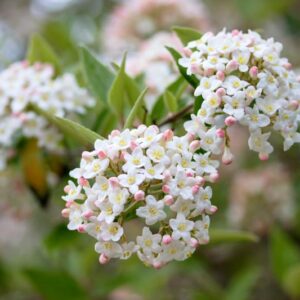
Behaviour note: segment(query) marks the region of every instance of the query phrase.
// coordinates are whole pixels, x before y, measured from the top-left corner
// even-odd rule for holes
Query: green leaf
[[[173,94],[173,93],[167,90],[166,90],[163,96],[165,105],[168,111],[173,113],[177,112],[178,108],[178,105],[176,97]]]
[[[114,74],[85,48],[83,46],[80,50],[80,56],[85,77],[88,85],[95,97],[105,103],[107,102],[108,97],[108,93],[114,80]]]
[[[295,265],[300,263],[300,250],[297,246],[285,232],[278,228],[275,228],[271,235],[271,245],[270,249],[271,265],[274,273],[277,279],[282,282],[284,277],[291,267]]]
[[[300,264],[298,264],[288,269],[283,279],[283,286],[289,295],[295,299],[299,299],[300,297]]]
[[[50,123],[54,125],[65,135],[72,138],[76,141],[77,141],[83,145],[93,145],[96,140],[99,139],[103,139],[103,137],[102,137],[95,132],[85,127],[80,124],[75,122],[68,119],[57,117],[41,109],[35,105],[30,104],[30,108],[31,108],[37,113],[45,117]]]
[[[61,72],[61,65],[59,60],[55,53],[51,47],[44,38],[37,34],[33,34],[30,40],[27,55],[26,57],[30,64],[32,64],[36,62],[47,63],[51,64],[55,69],[56,75],[60,74]]]
[[[170,47],[166,47],[167,49],[170,53],[175,61],[176,64],[178,68],[180,73],[187,81],[188,82],[195,88],[198,86],[199,82],[195,75],[187,75],[186,70],[186,68],[185,68],[179,64],[179,59],[182,57],[174,48]]]
[[[233,230],[221,229],[211,229],[210,232],[210,243],[208,244],[230,243],[243,242],[258,242],[258,237],[252,233],[244,231]]]
[[[194,106],[194,113],[197,114],[197,113],[201,107],[202,104],[204,100],[202,96],[197,96],[199,97],[195,97]]]
[[[133,124],[134,120],[138,113],[138,112],[142,106],[144,102],[144,97],[147,91],[147,88],[145,88],[141,93],[137,99],[132,109],[129,114],[125,123],[124,128],[131,128]]]
[[[227,288],[226,289],[226,295],[225,300],[245,300],[249,299],[250,294],[258,279],[261,272],[260,268],[255,267],[251,267],[244,270],[243,270],[239,272],[234,277],[230,283],[229,287]]]
[[[172,29],[176,34],[184,45],[188,44],[188,42],[200,39],[202,36],[203,35],[199,32],[191,28],[187,27],[174,26]]]
[[[70,246],[74,247],[74,243],[78,240],[80,236],[74,231],[72,231],[68,230],[66,224],[62,223],[53,228],[51,232],[47,235],[44,241],[44,243],[48,250],[51,250],[60,249],[63,247]]]
[[[74,278],[67,273],[59,271],[47,271],[36,269],[28,269],[24,271],[24,274],[30,282],[34,288],[43,298],[43,299],[50,300],[64,299],[65,300],[87,300],[88,298],[85,292],[75,280]]]

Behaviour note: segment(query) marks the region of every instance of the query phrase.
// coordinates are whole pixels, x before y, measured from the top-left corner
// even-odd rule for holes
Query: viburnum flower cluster
[[[34,104],[44,110],[57,116],[67,116],[71,118],[78,114],[82,114],[86,111],[86,107],[94,106],[94,100],[88,94],[86,90],[78,86],[74,75],[67,73],[54,79],[54,70],[51,65],[38,63],[31,65],[25,61],[12,64],[10,67],[0,73],[0,154],[0,169],[5,168],[7,158],[9,157],[9,150],[13,149],[17,137],[23,136],[37,139],[40,146],[44,147],[49,150],[59,150],[62,137],[58,130],[51,126],[44,117],[40,116],[33,112],[27,110],[29,104]]]
[[[248,142],[250,149],[259,153],[260,159],[266,160],[274,148],[269,141],[272,130],[280,133],[284,139],[284,150],[288,150],[294,143],[300,142],[300,136],[298,132],[300,91],[300,85],[295,74],[291,69],[291,65],[286,58],[281,58],[282,45],[272,38],[265,40],[257,33],[249,30],[247,34],[237,30],[228,33],[225,29],[215,35],[210,32],[203,35],[199,40],[191,41],[184,50],[185,56],[179,60],[179,64],[186,68],[187,75],[193,75],[199,80],[199,84],[195,90],[194,96],[203,97],[203,102],[197,114],[192,116],[193,121],[218,131],[219,135],[224,136],[225,142],[223,159],[224,163],[230,163],[233,157],[229,148],[229,140],[226,129],[237,122],[249,128],[250,136]],[[203,135],[203,130],[194,134]]]
[[[211,204],[212,191],[210,186],[204,186],[206,181],[213,182],[218,176],[218,170],[219,162],[212,159],[210,152],[205,152],[205,148],[201,149],[199,140],[195,140],[193,134],[187,134],[181,137],[175,136],[169,128],[161,133],[156,125],[149,126],[141,125],[136,129],[121,131],[115,130],[104,140],[97,140],[93,150],[89,152],[83,152],[80,167],[71,171],[70,175],[76,181],[69,181],[65,189],[66,195],[62,197],[66,202],[66,207],[62,212],[63,216],[69,219],[68,229],[87,233],[96,239],[95,250],[100,254],[99,263],[106,263],[112,258],[128,259],[134,252],[147,265],[159,268],[173,260],[183,260],[189,257],[195,250],[198,245],[207,243],[209,239],[208,231],[210,220],[209,216],[216,211],[216,207]],[[126,225],[133,219],[139,220],[142,225],[140,235],[130,240],[126,231]]]
[[[120,55],[120,52],[130,49],[134,50],[139,46],[141,42],[149,38],[157,32],[168,31],[175,24],[193,27],[206,31],[209,27],[209,23],[206,10],[204,6],[200,1],[194,0],[187,0],[183,1],[179,0],[133,0],[129,1],[124,1],[121,5],[117,6],[107,21],[104,28],[103,41],[105,49],[109,54]]]

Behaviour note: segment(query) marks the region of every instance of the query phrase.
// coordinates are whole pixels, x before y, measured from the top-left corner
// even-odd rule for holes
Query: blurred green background
[[[48,177],[55,189],[47,208],[41,209],[39,203],[25,184],[17,163],[0,176],[0,299],[10,300],[59,299],[72,300],[91,299],[135,299],[268,300],[300,299],[300,147],[295,145],[290,152],[283,153],[279,145],[270,161],[262,164],[247,148],[247,136],[241,128],[235,128],[232,134],[238,137],[233,146],[237,158],[233,165],[222,169],[220,182],[215,186],[213,201],[220,209],[212,219],[212,227],[244,229],[259,234],[259,243],[243,243],[211,244],[201,247],[192,258],[184,262],[173,263],[158,271],[146,268],[135,258],[125,261],[113,261],[106,266],[99,265],[97,255],[94,251],[93,240],[87,236],[67,231],[65,223],[59,215],[63,205],[61,195],[65,181],[56,182],[56,178]],[[40,32],[59,54],[67,69],[72,70],[78,59],[77,45],[85,45],[102,55],[103,28],[112,9],[122,1],[70,0],[0,0],[0,70],[13,62],[24,58],[29,37],[34,32]],[[300,0],[206,0],[207,14],[212,29],[217,31],[223,28],[256,29],[266,37],[271,36],[284,44],[284,56],[288,57],[296,70],[300,67]]]

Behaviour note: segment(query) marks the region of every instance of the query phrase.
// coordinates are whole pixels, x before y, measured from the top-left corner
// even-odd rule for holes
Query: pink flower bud
[[[200,185],[194,185],[192,188],[192,192],[194,195],[198,192],[200,187],[198,186]]]
[[[193,63],[192,65],[191,63],[191,72],[193,73],[197,73],[199,69],[199,68],[198,64]]]
[[[140,201],[144,200],[145,196],[145,195],[144,191],[140,190],[138,191],[134,194],[134,198],[136,201]]]
[[[99,258],[99,260],[100,264],[104,264],[108,263],[110,259],[104,254],[101,254]]]
[[[69,200],[70,201],[67,201],[65,206],[67,207],[65,208],[70,208],[72,206],[74,202],[73,200]]]
[[[232,35],[233,36],[238,36],[240,33],[240,31],[236,29],[234,29],[234,31],[233,29],[231,33]]]
[[[172,196],[170,195],[166,195],[164,198],[164,203],[168,206],[172,205],[174,202],[174,200]]]
[[[292,110],[297,110],[299,106],[299,102],[296,100],[292,100],[291,102],[290,100],[288,107]]]
[[[193,52],[191,51],[192,50],[187,47],[184,47],[182,50],[183,54],[188,57],[190,57],[191,56]]]
[[[216,74],[216,78],[219,80],[224,81],[225,77],[225,73],[222,71],[218,71]]]
[[[193,238],[192,239],[191,237],[190,242],[191,247],[196,248],[198,247],[199,243],[197,239]]]
[[[84,233],[85,231],[85,225],[82,224],[77,227],[77,231],[80,233]]]
[[[257,79],[258,72],[258,68],[256,66],[252,66],[249,71],[249,73],[250,77],[255,79],[256,77]]]
[[[134,148],[135,150],[137,146],[138,146],[136,142],[135,141],[131,141],[130,144],[130,148],[133,152]]]
[[[62,210],[61,214],[63,218],[68,218],[70,213],[70,209],[66,208]]]
[[[101,149],[98,153],[99,160],[100,159],[105,159],[107,157],[106,153],[102,150]]]
[[[84,186],[88,186],[89,184],[88,180],[83,177],[80,177],[78,181],[79,185]]]
[[[225,131],[222,129],[220,128],[216,130],[216,135],[220,138],[224,138],[225,136]]]
[[[200,148],[200,141],[198,140],[194,140],[194,142],[193,140],[189,146],[189,150],[192,152],[194,152]]]
[[[163,185],[162,190],[164,193],[168,194],[170,191],[170,187],[167,185]]]
[[[166,130],[163,134],[163,138],[165,142],[166,140],[166,142],[171,140],[173,138],[174,134],[172,130],[170,129]]]
[[[70,192],[71,188],[69,185],[66,185],[64,188],[64,192],[68,194]]]
[[[124,160],[125,154],[126,156],[126,151],[121,151],[119,157],[120,160]]]
[[[89,210],[85,212],[81,215],[86,219],[88,219],[94,215],[93,211]]]
[[[191,142],[195,139],[195,135],[191,133],[187,133],[187,135],[186,135],[189,142]]]
[[[237,121],[236,118],[232,117],[233,116],[228,116],[225,120],[225,122],[226,126],[230,126],[234,125]]]
[[[259,159],[262,161],[267,161],[269,159],[269,155],[265,153],[259,153]]]
[[[223,154],[222,159],[223,164],[228,165],[232,163],[234,157],[229,148],[230,147],[225,146]]]
[[[165,170],[163,173],[163,180],[165,181],[169,181],[171,177],[171,174],[169,170]]]
[[[82,158],[86,160],[90,160],[93,156],[90,152],[86,151],[83,151],[82,156]]]
[[[226,95],[226,92],[224,88],[218,88],[216,92],[217,96],[221,98]]]
[[[112,188],[114,189],[119,187],[119,181],[117,177],[110,177],[108,180],[109,183]]]
[[[163,263],[161,262],[155,262],[154,261],[153,266],[155,269],[160,269],[163,265]]]
[[[115,137],[120,135],[120,131],[118,130],[113,130],[110,135],[111,137]]]
[[[215,213],[218,209],[216,206],[212,205],[210,208],[210,213]]]
[[[212,68],[205,70],[204,71],[204,76],[209,77],[213,75],[214,71],[214,69],[210,69]]]
[[[194,177],[194,172],[192,171],[188,171],[185,173],[187,177]]]
[[[166,245],[170,244],[172,241],[173,240],[171,236],[169,235],[164,235],[162,239],[162,243]]]
[[[292,64],[288,62],[286,63],[284,63],[283,66],[285,69],[290,70],[292,69]]]
[[[234,71],[238,69],[239,65],[237,61],[233,60],[232,60],[227,64],[226,68],[226,72],[229,73]]]
[[[210,181],[213,183],[217,182],[220,176],[218,172],[214,173],[209,176]]]

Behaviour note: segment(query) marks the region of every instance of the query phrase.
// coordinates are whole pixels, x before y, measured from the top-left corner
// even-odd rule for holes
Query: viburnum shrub
[[[212,190],[210,186],[204,186],[206,181],[214,181],[217,176],[218,161],[212,160],[210,152],[199,154],[200,144],[190,133],[178,138],[170,129],[160,132],[157,126],[150,126],[140,125],[137,129],[120,131],[114,130],[106,140],[96,140],[93,152],[83,152],[80,167],[73,170],[69,174],[78,181],[70,181],[65,188],[66,195],[62,197],[66,202],[66,207],[62,212],[64,216],[69,218],[68,229],[86,232],[97,240],[95,249],[100,255],[100,263],[106,263],[112,258],[128,259],[133,253],[137,252],[139,258],[146,264],[158,268],[173,260],[183,260],[190,256],[198,245],[207,243],[209,239],[208,231],[210,219],[209,215],[216,211],[216,207],[211,205]],[[128,240],[125,227],[126,221],[136,216],[144,225],[141,233],[133,240]]]
[[[213,128],[224,129],[225,141],[225,146],[223,161],[228,163],[233,159],[229,149],[229,139],[226,133],[228,127],[238,123],[248,127],[250,134],[248,142],[250,150],[258,152],[261,160],[266,160],[274,148],[268,140],[273,130],[279,132],[284,139],[284,151],[288,150],[293,144],[300,142],[300,135],[298,131],[299,116],[300,84],[287,59],[280,56],[283,46],[272,38],[265,40],[256,32],[250,30],[246,33],[236,30],[228,33],[225,29],[216,35],[210,32],[203,35],[200,39],[188,42],[184,52],[186,57],[179,59],[179,64],[185,68],[187,76],[195,76],[199,81],[194,93],[196,97],[202,97],[203,101],[196,115],[192,115],[192,120]],[[202,135],[201,129],[197,134]]]

